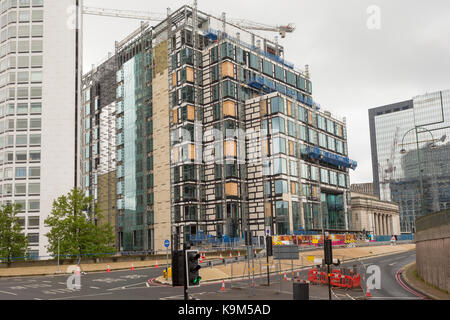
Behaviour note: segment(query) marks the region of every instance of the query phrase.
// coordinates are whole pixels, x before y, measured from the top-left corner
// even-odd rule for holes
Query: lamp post
[[[444,142],[446,138],[446,135],[444,135],[439,139],[435,139],[431,131],[427,129],[422,126],[417,126],[407,131],[403,136],[401,145],[402,149],[400,151],[401,154],[406,154],[407,152],[403,145],[405,145],[404,140],[407,135],[414,130],[415,132],[416,142],[415,140],[418,165],[419,175],[419,185],[421,196],[421,216],[425,215],[425,208],[424,195],[423,180],[422,165],[421,161],[419,143],[419,128],[423,130],[420,133],[428,132],[431,136],[433,140],[420,141],[421,142],[431,142],[430,149],[433,150],[437,148],[435,142],[439,141]]]

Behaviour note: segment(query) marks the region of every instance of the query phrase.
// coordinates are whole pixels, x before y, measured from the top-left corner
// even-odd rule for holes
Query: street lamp
[[[416,143],[416,150],[418,163],[419,177],[419,181],[421,196],[421,215],[423,216],[425,213],[424,196],[423,181],[423,177],[421,165],[421,162],[419,146],[419,142],[430,142],[429,147],[431,150],[435,150],[437,147],[436,142],[438,141],[443,142],[447,139],[445,134],[439,139],[434,139],[432,132],[424,127],[420,126],[415,126],[415,127],[407,131],[404,135],[402,139],[401,148],[400,153],[403,155],[407,153],[406,149],[404,147],[404,140],[407,135],[414,130],[415,132],[416,140],[415,145]],[[420,133],[428,132],[431,136],[432,140],[423,141],[419,141],[419,132],[418,130],[419,128],[423,130]]]

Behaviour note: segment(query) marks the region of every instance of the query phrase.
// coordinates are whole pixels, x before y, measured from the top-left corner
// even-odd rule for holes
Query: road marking
[[[92,289],[101,289],[98,287],[89,287]]]
[[[351,296],[347,293],[346,295],[353,300],[357,300]]]
[[[15,293],[8,292],[4,291],[0,291],[0,293],[3,293],[17,296],[17,294]]]
[[[62,298],[58,298],[50,299],[51,300],[62,300],[78,298],[90,297],[97,296],[106,295],[110,295],[113,293],[100,293],[98,294],[84,295],[78,296],[66,297]]]
[[[392,266],[398,263],[396,262],[389,264],[389,266]]]

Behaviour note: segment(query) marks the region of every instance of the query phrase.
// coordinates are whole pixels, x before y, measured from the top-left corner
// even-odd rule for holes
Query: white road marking
[[[89,287],[92,289],[101,289],[98,287]]]
[[[4,291],[0,291],[0,293],[3,293],[17,296],[17,294],[15,293],[8,292]]]
[[[396,264],[398,262],[394,262],[394,263],[389,264],[389,266],[392,266]]]
[[[68,299],[81,298],[97,296],[106,295],[110,295],[113,293],[100,293],[98,294],[84,295],[78,296],[66,297],[62,298],[58,298],[50,299],[51,300],[64,300]]]

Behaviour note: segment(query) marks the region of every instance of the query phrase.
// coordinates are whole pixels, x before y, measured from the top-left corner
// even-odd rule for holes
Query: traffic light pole
[[[189,300],[188,294],[187,281],[188,281],[187,276],[186,270],[185,269],[184,276],[184,299],[185,301]],[[184,265],[186,265],[186,247],[187,247],[185,243],[183,245],[183,253]]]

